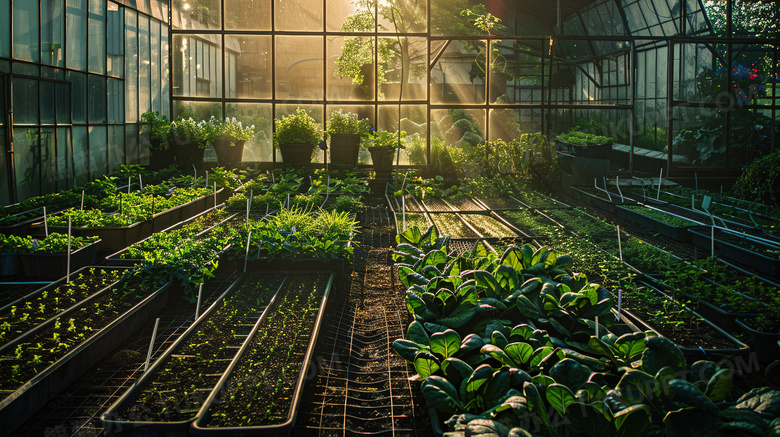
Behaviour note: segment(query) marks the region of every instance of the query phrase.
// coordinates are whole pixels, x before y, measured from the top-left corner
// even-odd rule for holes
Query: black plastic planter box
[[[679,242],[686,243],[691,241],[691,235],[688,231],[694,225],[688,226],[675,226],[640,213],[631,209],[620,206],[616,206],[616,210],[618,217],[625,220],[642,226],[646,228],[651,229],[666,237]]]
[[[149,386],[157,372],[164,368],[170,360],[173,354],[180,350],[211,316],[223,306],[226,297],[231,296],[245,278],[243,274],[185,331],[123,395],[100,416],[100,421],[107,435],[137,436],[135,437],[150,436],[186,437],[191,424],[196,418],[194,412],[191,420],[166,422],[160,421],[124,420],[116,418],[119,412],[125,410],[143,390]],[[282,281],[277,290],[258,319],[250,333],[254,333],[266,317],[285,281]]]
[[[23,271],[21,260],[21,254],[15,253],[0,253],[0,277],[15,276],[21,274]]]
[[[628,201],[621,201],[619,195],[612,195],[612,200],[609,200],[607,194],[602,191],[594,192],[596,189],[588,188],[571,187],[571,194],[573,198],[599,209],[612,214],[616,214],[619,205],[632,205],[636,203],[627,198]]]
[[[58,254],[42,253],[25,253],[20,255],[23,267],[25,277],[30,278],[40,278],[49,279],[60,278],[66,276],[68,267],[67,254],[62,253]],[[95,263],[96,257],[96,250],[101,240],[97,241],[71,252],[70,261],[70,272]]]
[[[41,215],[36,217],[30,218],[11,225],[0,225],[0,233],[8,235],[26,236],[31,234],[33,224],[39,222],[43,220],[43,213],[41,209],[40,213]],[[49,215],[58,213],[56,212],[49,212]]]
[[[39,373],[16,390],[0,400],[0,429],[10,433],[82,375],[85,371],[99,362],[133,333],[144,326],[149,320],[168,304],[169,292],[171,288],[170,283],[160,288],[127,311],[121,316],[83,342],[73,348],[63,357]]]
[[[218,435],[223,436],[232,435],[264,435],[288,433],[294,425],[303,388],[315,347],[331,288],[334,281],[335,275],[331,273],[324,291],[316,318],[312,327],[312,333],[296,380],[286,420],[280,424],[246,427],[209,427],[205,426],[210,417],[212,405],[219,402],[219,398],[223,396],[231,381],[231,375],[248,347],[252,344],[252,340],[257,333],[257,329],[253,330],[231,364],[221,378],[200,410],[197,418],[191,426],[190,431],[191,435],[206,436]],[[257,321],[259,327],[261,321]]]
[[[780,259],[767,256],[722,240],[718,236],[724,231],[716,230],[715,235],[715,248],[718,256],[729,261],[752,269],[773,278],[780,278]],[[689,229],[694,245],[710,253],[712,242],[711,230],[707,228]],[[750,244],[761,247],[759,243],[751,241]]]
[[[736,322],[742,330],[743,330],[751,337],[756,354],[760,361],[765,362],[771,362],[780,359],[780,332],[772,333],[768,333],[755,330],[745,324],[743,320],[737,318]]]

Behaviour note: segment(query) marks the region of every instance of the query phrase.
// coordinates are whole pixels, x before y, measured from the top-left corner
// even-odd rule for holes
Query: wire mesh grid
[[[18,436],[66,436],[95,437],[104,435],[103,429],[96,424],[96,419],[142,374],[155,322],[151,320],[145,327],[124,343],[97,365],[86,371],[84,375],[51,401],[35,415],[22,425],[13,435]],[[158,315],[160,322],[151,361],[155,360],[194,322],[194,305],[186,303],[183,299],[170,305]],[[238,272],[224,272],[215,279],[206,283],[203,290],[202,308],[207,308],[238,276]]]
[[[365,209],[362,217],[363,233],[362,246],[356,251],[353,274],[339,283],[330,308],[339,308],[326,316],[316,352],[318,371],[314,379],[307,382],[307,395],[300,409],[294,435],[344,436],[363,435],[430,435],[430,426],[424,400],[408,378],[414,374],[405,361],[392,352],[391,344],[394,339],[403,337],[408,321],[402,291],[389,259],[389,248],[392,243],[392,228],[387,208],[377,205]]]

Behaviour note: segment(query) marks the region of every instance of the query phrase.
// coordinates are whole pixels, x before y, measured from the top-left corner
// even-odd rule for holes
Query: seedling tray
[[[266,425],[234,427],[212,427],[208,426],[214,412],[214,408],[221,400],[228,396],[231,389],[236,387],[232,374],[242,362],[242,358],[249,348],[253,348],[254,339],[259,335],[267,335],[263,333],[258,334],[259,329],[248,336],[247,340],[202,407],[190,429],[191,434],[208,436],[215,435],[250,435],[279,434],[289,432],[294,425],[298,407],[310,363],[313,355],[323,316],[335,275],[331,273],[327,281],[312,328],[312,331],[300,369],[294,382],[294,389],[291,395],[290,406],[286,418],[283,422]],[[276,303],[273,311],[278,312],[278,306],[282,303]]]
[[[82,375],[85,371],[99,362],[133,333],[144,326],[153,316],[167,305],[171,283],[161,287],[138,303],[112,322],[72,349],[64,356],[46,368],[13,392],[1,392],[4,397],[0,402],[0,428],[5,432],[11,432],[19,426]]]
[[[201,330],[208,320],[225,304],[225,300],[236,292],[241,284],[247,280],[257,280],[257,275],[249,277],[245,274],[237,279],[163,354],[123,395],[100,416],[100,422],[108,435],[158,436],[163,435],[171,437],[177,436],[186,437],[191,424],[196,418],[195,410],[189,420],[175,421],[162,421],[122,419],[122,417],[142,416],[146,413],[141,410],[132,411],[128,414],[120,414],[124,411],[128,411],[141,392],[150,386],[159,372],[169,363],[173,356],[189,343],[191,337]],[[251,330],[248,338],[257,330],[268,313],[284,284],[283,279]],[[200,390],[197,394],[190,393],[189,396],[207,396]],[[178,405],[186,403],[186,399]]]

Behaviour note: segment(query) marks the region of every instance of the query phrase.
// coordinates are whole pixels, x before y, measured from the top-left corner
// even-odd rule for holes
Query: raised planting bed
[[[778,258],[779,250],[770,246],[762,244],[754,240],[747,240],[738,234],[717,229],[715,233],[714,243],[717,256],[739,265],[741,265],[773,278],[780,278],[780,258]],[[712,240],[711,230],[706,228],[689,229],[694,245],[709,252],[712,246]]]
[[[518,202],[525,204],[531,208],[543,210],[554,209],[566,209],[571,208],[571,206],[539,192],[531,190],[525,190],[513,196]]]
[[[193,435],[282,433],[289,431],[294,425],[297,409],[309,368],[334,275],[320,272],[291,275],[285,283],[269,314],[247,340],[202,407],[190,430]]]
[[[454,211],[444,200],[437,198],[432,197],[428,197],[419,201],[423,204],[425,211],[432,213],[449,213]]]
[[[158,250],[166,250],[181,244],[188,240],[202,236],[222,224],[236,217],[239,213],[230,214],[223,209],[216,209],[212,208],[186,221],[181,222],[162,232],[154,234],[118,252],[107,256],[105,260],[105,265],[130,266],[143,262],[144,254],[150,254]]]
[[[100,418],[107,435],[187,435],[189,427],[206,398],[234,358],[242,345],[267,315],[285,279],[285,274],[275,272],[266,274],[252,273],[245,274],[234,282],[164,353]]]
[[[128,270],[120,268],[84,267],[71,274],[71,281],[66,283],[64,278],[33,291],[0,308],[0,352],[10,350],[12,345],[18,343],[22,335],[34,335],[37,330],[44,328],[58,318],[76,311],[86,303],[109,291]]]
[[[23,265],[24,276],[28,278],[40,278],[49,279],[58,278],[66,276],[68,271],[72,272],[83,267],[94,264],[96,260],[96,250],[101,240],[96,237],[91,238],[95,241],[90,242],[83,246],[71,251],[69,259],[67,253],[45,253],[41,251],[19,254]],[[68,259],[70,262],[70,267],[68,270]]]
[[[521,210],[519,211],[505,211],[500,213],[500,216],[506,219],[510,223],[526,234],[536,236],[536,238],[547,238],[549,233],[539,226],[540,217],[538,213],[526,210]]]
[[[760,361],[765,362],[771,362],[780,359],[780,332],[763,332],[755,329],[751,326],[749,320],[737,319],[736,323],[750,336],[753,347]]]
[[[622,311],[627,321],[632,323],[641,331],[651,330],[670,339],[688,356],[693,359],[712,359],[716,357],[730,357],[738,355],[745,355],[751,351],[749,347],[694,311],[687,305],[678,302],[669,296],[646,282],[639,282],[640,288],[623,293],[622,300],[623,307]]]
[[[481,215],[468,214],[460,216],[478,231],[483,237],[501,239],[518,237],[519,235],[510,228],[493,217]]]
[[[507,211],[527,209],[527,206],[510,197],[481,197],[473,199],[485,206],[485,208],[494,211]]]
[[[451,213],[452,214],[432,214],[431,218],[436,226],[440,235],[443,236],[449,236],[454,239],[475,239],[480,238],[468,225],[455,214]]]
[[[23,267],[21,262],[21,258],[19,253],[0,253],[0,277],[4,277],[20,275],[23,271]]]
[[[616,210],[618,217],[629,222],[634,223],[655,231],[661,235],[679,242],[689,242],[691,238],[688,230],[692,227],[698,225],[698,223],[670,215],[655,209],[640,205],[619,205]]]
[[[621,200],[620,196],[611,193],[611,199],[604,191],[591,187],[571,187],[571,194],[573,198],[586,204],[609,213],[612,214],[616,214],[618,205],[633,205],[637,203],[629,199],[625,199]]]
[[[458,197],[456,198],[448,198],[443,201],[449,204],[454,211],[467,212],[480,212],[485,211],[486,208],[481,204],[477,202],[473,199],[469,197]]]
[[[0,397],[0,425],[4,431],[12,431],[78,378],[88,369],[96,364],[132,334],[139,329],[168,303],[170,283],[156,290],[143,288],[139,275],[133,276],[113,286],[111,290],[96,299],[86,302],[84,306],[66,316],[58,317],[34,335],[12,345],[12,350],[0,354]]]

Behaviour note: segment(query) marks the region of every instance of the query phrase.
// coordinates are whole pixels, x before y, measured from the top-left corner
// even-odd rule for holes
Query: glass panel
[[[365,0],[358,2],[354,2],[350,0],[330,0],[326,3],[327,11],[327,31],[354,32],[373,32],[375,29],[375,21],[373,13],[374,9],[374,1],[370,0]]]
[[[497,40],[493,42],[493,50],[491,54],[490,85],[490,103],[541,103],[542,85],[544,80],[542,68],[542,58],[530,54],[538,52],[538,48],[534,51],[533,46],[539,47],[544,42],[540,41]]]
[[[485,71],[486,41],[465,41],[453,40],[444,50],[431,72],[431,103],[464,103],[479,104],[485,102],[485,84],[484,79]]]
[[[41,58],[42,63],[55,66],[64,66],[63,53],[64,31],[63,0],[45,0],[41,2],[41,19],[42,23],[41,36]]]
[[[287,115],[295,113],[298,108],[306,110],[309,116],[311,116],[321,127],[324,119],[323,108],[321,105],[276,105],[276,118],[280,119]],[[323,155],[322,151],[315,147],[314,154],[314,159],[311,161],[319,163],[323,162]],[[278,149],[276,151],[276,158],[275,162],[283,162],[282,156]]]
[[[10,0],[0,0],[0,57],[5,57],[10,58],[11,44],[11,25]],[[0,186],[0,197],[2,197],[4,191],[7,195],[7,189],[2,191],[2,186]],[[0,185],[4,182],[0,181]]]
[[[81,70],[87,70],[87,58],[86,54],[87,46],[87,0],[66,0],[66,67]]]
[[[323,27],[322,18],[323,14],[322,5],[322,0],[286,0],[274,3],[275,22],[274,20],[275,30],[288,31],[322,31]]]
[[[57,176],[57,186],[59,190],[73,187],[73,161],[71,160],[70,131],[68,128],[57,128],[57,167],[58,171]]]
[[[40,194],[40,186],[41,176],[40,172],[41,152],[43,140],[39,130],[37,128],[33,129],[16,128],[14,131],[14,161],[16,180],[18,199],[21,201],[30,197]]]
[[[125,73],[125,112],[126,122],[131,123],[138,121],[138,50],[137,13],[128,10],[125,19],[126,32],[125,45],[126,64]]]
[[[221,26],[221,0],[172,0],[172,29],[219,29]]]
[[[106,46],[105,24],[106,16],[106,0],[90,0],[89,9],[89,42],[88,46],[89,54],[89,58],[88,67],[90,72],[105,74]]]
[[[149,151],[148,147],[144,148],[144,149],[142,158],[138,139],[138,124],[125,124],[125,147],[127,164],[143,163],[144,165],[148,164]]]
[[[221,36],[215,35],[173,35],[173,48],[174,52],[173,61],[173,96],[222,97],[222,53]]]
[[[13,78],[14,123],[19,124],[38,124],[39,119],[38,110],[39,95],[38,91],[38,82],[34,80],[18,78]]]
[[[225,29],[230,30],[262,30],[266,31],[271,30],[271,0],[225,0]]]
[[[107,52],[107,74],[111,76],[120,77],[124,77],[124,8],[119,6],[115,3],[109,1],[107,8],[107,44],[106,48]]]
[[[207,120],[212,116],[219,119],[222,119],[222,104],[217,102],[200,102],[174,101],[174,119],[183,118],[187,118],[191,117],[197,121],[200,120]]]
[[[485,110],[477,109],[463,110],[465,109],[437,109],[431,111],[431,117],[434,122],[431,124],[431,137],[436,138],[443,139],[446,145],[465,145],[463,144],[475,145],[484,141],[485,135]]]
[[[139,15],[138,23],[139,35],[139,67],[138,71],[139,85],[138,99],[139,103],[139,113],[142,114],[149,111],[151,107],[150,88],[151,74],[149,20],[148,18]]]
[[[0,204],[5,205],[10,204],[10,194],[8,182],[8,171],[6,167],[6,159],[0,159],[0,182]],[[6,129],[0,126],[0,153],[7,157],[5,144],[6,140]],[[2,18],[0,18],[0,22],[2,22]]]
[[[425,105],[402,105],[400,109],[401,130],[407,132],[406,142],[407,148],[401,151],[400,163],[403,165],[411,164],[410,159],[416,156],[413,145],[421,143],[424,147],[427,127],[427,114]],[[399,109],[397,105],[383,105],[378,108],[378,114],[377,129],[393,132],[398,132]],[[422,144],[416,137],[418,136],[422,137]]]
[[[234,117],[245,125],[255,125],[255,136],[247,142],[244,149],[243,158],[243,162],[272,162],[273,158],[272,125],[272,104],[258,104],[228,103],[226,106],[226,117]]]
[[[451,35],[455,36],[462,35],[483,35],[486,33],[474,25],[474,20],[467,16],[461,15],[461,12],[468,9],[480,14],[486,13],[482,0],[462,0],[457,2],[445,1],[431,1],[431,35]]]
[[[71,124],[71,87],[66,84],[58,83],[56,86],[56,106],[57,122],[60,124]]]
[[[40,111],[40,124],[55,124],[55,85],[53,82],[41,81],[39,83],[39,93],[40,101],[39,105]]]
[[[427,4],[426,0],[391,0],[389,1],[381,0],[378,5],[379,18],[378,23],[380,32],[405,33],[422,33],[426,32],[427,13]]]
[[[119,124],[124,123],[124,89],[122,81],[114,79],[108,79],[108,123],[113,124]]]
[[[107,172],[107,152],[106,135],[107,131],[105,126],[90,126],[89,129],[89,175],[92,180],[102,177]]]
[[[727,162],[727,150],[726,145],[725,114],[715,109],[703,108],[674,108],[674,127],[672,147],[673,159],[673,166],[725,166]]]
[[[39,62],[39,2],[27,1],[15,1],[13,7],[13,58],[35,62]]]
[[[170,80],[169,61],[169,44],[167,28],[163,27],[164,31],[161,34],[161,93],[161,113],[170,116],[170,91],[169,84]]]
[[[674,94],[676,99],[694,102],[719,102],[724,105],[728,104],[730,91],[727,86],[727,70],[721,53],[726,53],[726,45],[683,44],[675,46],[676,58],[680,59],[674,69],[675,77],[675,87]],[[723,52],[717,52],[720,48]]]
[[[57,176],[56,144],[58,140],[55,133],[56,129],[52,127],[42,128],[40,141],[38,141],[39,146],[40,162],[36,164],[40,166],[41,193],[48,193],[56,191]]]
[[[112,174],[118,172],[121,165],[125,164],[124,132],[124,127],[120,126],[112,126],[108,128],[109,141],[108,145],[109,153],[109,163],[108,174]]]
[[[327,87],[329,100],[373,100],[375,89],[374,41],[374,37],[358,36],[348,36],[344,37],[332,37],[328,39]],[[380,77],[386,77],[386,72],[383,68],[380,72]]]
[[[88,79],[88,84],[89,88],[88,93],[88,110],[89,112],[88,123],[106,123],[107,115],[106,99],[107,95],[106,84],[106,79],[103,77],[90,75]]]
[[[227,97],[236,98],[263,98],[270,99],[272,95],[271,75],[272,71],[271,58],[271,36],[253,36],[225,35],[226,51],[226,62],[229,67],[226,72],[227,80]]]
[[[531,133],[541,133],[542,129],[542,122],[545,115],[541,109],[494,109],[490,111],[490,141],[501,139],[508,141],[519,138],[520,135]]]
[[[150,31],[151,35],[150,39],[151,53],[150,59],[151,79],[150,93],[151,95],[151,110],[159,112],[162,108],[161,95],[160,89],[161,71],[160,55],[161,51],[160,42],[160,21],[150,20]]]
[[[289,99],[302,101],[311,100],[319,100],[323,98],[323,66],[322,37],[310,36],[277,36],[275,52],[276,56],[276,99],[281,100]]]
[[[387,72],[378,76],[379,90],[379,100],[398,100],[401,93],[400,85],[403,81],[403,100],[425,100],[427,95],[427,43],[425,38],[413,37],[406,37],[396,38],[378,38],[380,71]]]
[[[87,109],[86,105],[87,101],[87,95],[86,74],[75,72],[67,72],[67,80],[71,82],[72,123],[86,123],[87,113]]]

